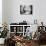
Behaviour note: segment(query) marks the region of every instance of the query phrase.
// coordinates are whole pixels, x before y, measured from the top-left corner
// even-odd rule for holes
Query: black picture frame
[[[28,6],[24,5],[20,5],[20,14],[23,14],[21,15],[25,14],[26,15],[33,14],[33,6],[31,5]]]

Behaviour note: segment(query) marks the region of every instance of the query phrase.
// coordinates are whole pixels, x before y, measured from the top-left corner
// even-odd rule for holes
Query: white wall
[[[8,23],[19,22],[20,22],[24,20],[26,20],[29,24],[30,22],[30,24],[34,22],[34,19],[37,19],[39,25],[42,20],[46,26],[45,22],[46,24],[46,7],[45,3],[46,5],[46,0],[4,0],[5,4],[4,2],[4,14],[3,18],[5,19],[2,19]],[[20,15],[20,7],[21,3],[23,6],[24,4],[27,5],[33,5],[33,14],[31,15]]]
[[[8,22],[7,15],[7,4],[6,0],[2,0],[2,22],[5,23],[3,22]]]
[[[37,19],[36,16],[39,15],[38,11],[39,12],[39,8],[38,7],[39,7],[39,1],[36,0],[29,0],[29,1],[28,0],[21,0],[20,2],[19,0],[15,1],[15,0],[11,0],[11,4],[13,5],[11,7],[12,8],[12,14],[11,15],[12,17],[11,17],[11,22],[20,22],[24,20],[28,21],[30,23],[35,20],[34,19]],[[22,5],[33,5],[33,14],[32,15],[20,15],[20,6],[22,4]],[[38,2],[38,3],[37,2]],[[38,8],[38,9],[37,9]],[[10,17],[9,17],[10,18]],[[15,20],[15,21],[14,20]],[[10,22],[10,21],[9,22]]]
[[[2,0],[0,0],[0,27],[2,27]]]

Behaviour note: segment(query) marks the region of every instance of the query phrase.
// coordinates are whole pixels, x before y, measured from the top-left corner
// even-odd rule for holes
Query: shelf
[[[15,32],[18,33],[24,33],[22,32]]]
[[[9,25],[9,27],[12,27],[10,28],[10,33],[17,33],[19,35],[19,34],[22,34],[24,37],[26,33],[25,31],[27,27],[30,27],[31,25]],[[12,30],[13,32],[11,32],[11,30]],[[16,30],[16,32],[13,31]],[[11,29],[11,28],[13,28],[13,29]],[[19,31],[20,29],[21,31]],[[15,27],[16,27],[16,28]],[[20,27],[20,28],[19,28]],[[14,29],[15,28],[15,29]]]
[[[12,33],[16,33],[14,32],[9,32]]]
[[[22,32],[15,32],[18,33],[24,33]],[[12,33],[16,33],[14,32],[9,32]]]
[[[8,25],[11,26],[32,26],[30,25]]]

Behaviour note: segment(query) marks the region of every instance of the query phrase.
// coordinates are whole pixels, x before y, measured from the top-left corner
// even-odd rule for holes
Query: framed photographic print
[[[20,14],[25,14],[26,15],[33,14],[33,6],[31,5],[28,6],[24,5],[20,5]]]

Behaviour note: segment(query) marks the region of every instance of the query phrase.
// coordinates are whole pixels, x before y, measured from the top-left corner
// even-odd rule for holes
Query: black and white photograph
[[[31,5],[25,6],[27,5],[20,5],[20,14],[25,14],[26,15],[33,14],[33,6]]]

